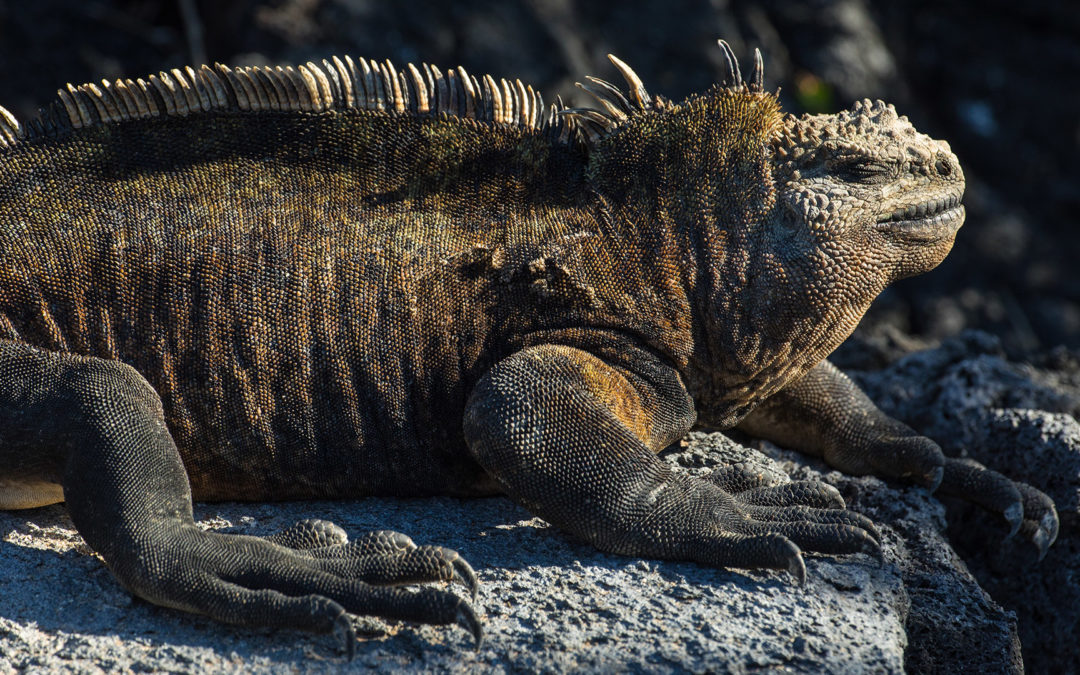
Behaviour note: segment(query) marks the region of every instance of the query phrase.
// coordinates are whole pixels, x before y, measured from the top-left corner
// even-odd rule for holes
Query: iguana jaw
[[[928,243],[952,238],[964,222],[965,210],[961,203],[961,195],[958,193],[929,199],[903,208],[898,207],[888,214],[879,217],[875,229],[894,235],[900,239],[916,243]]]

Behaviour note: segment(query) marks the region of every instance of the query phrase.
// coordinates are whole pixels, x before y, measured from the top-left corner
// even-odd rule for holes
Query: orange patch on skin
[[[588,391],[638,438],[648,446],[653,436],[652,430],[651,416],[646,413],[640,393],[618,370],[595,358],[582,357],[580,352],[574,352],[570,358],[580,363],[582,381]]]

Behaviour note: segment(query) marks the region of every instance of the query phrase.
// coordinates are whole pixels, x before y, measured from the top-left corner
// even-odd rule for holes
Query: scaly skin
[[[879,536],[868,519],[847,510],[835,489],[813,481],[778,486],[728,467],[703,480],[672,472],[655,454],[698,423],[748,430],[820,454],[838,468],[937,485],[1002,513],[1045,551],[1057,529],[1052,504],[1042,493],[976,466],[945,459],[936,444],[882,414],[824,359],[853,329],[872,299],[892,280],[931,269],[944,258],[963,219],[963,175],[947,145],[919,134],[885,104],[864,102],[838,115],[793,118],[760,86],[761,62],[745,84],[725,43],[729,72],[722,86],[678,104],[650,96],[629,68],[615,59],[631,91],[589,80],[603,110],[543,108],[523,84],[338,60],[298,71],[240,70],[175,71],[150,80],[72,89],[24,130],[0,112],[0,508],[26,508],[64,500],[79,531],[129,590],[153,602],[240,624],[288,626],[335,633],[351,653],[355,642],[347,612],[464,626],[480,639],[480,624],[468,601],[437,587],[407,593],[397,585],[456,580],[476,592],[475,574],[455,552],[379,531],[352,542],[333,524],[309,520],[269,538],[217,535],[194,526],[191,500],[506,493],[538,515],[606,551],[722,566],[782,568],[804,578],[802,551],[879,553]]]

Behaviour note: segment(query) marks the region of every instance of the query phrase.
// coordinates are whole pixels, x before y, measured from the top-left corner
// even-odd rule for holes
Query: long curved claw
[[[476,600],[479,588],[479,583],[474,570],[462,557],[459,556],[452,562],[454,574],[454,580],[460,583],[470,590],[472,600]]]
[[[343,650],[346,654],[348,661],[352,661],[355,657],[357,640],[356,633],[351,620],[347,614],[343,612],[334,622],[333,634]]]
[[[880,544],[880,537],[876,540],[870,539],[864,543],[863,550],[862,552],[871,556],[878,562],[879,566],[883,566],[885,563],[885,559],[883,551]]]
[[[1041,562],[1056,539],[1059,531],[1059,520],[1055,508],[1051,505],[1050,509],[1038,521],[1030,520],[1024,523],[1023,531],[1036,547],[1038,551],[1038,561]]]
[[[925,477],[925,481],[923,484],[930,493],[935,493],[940,486],[944,477],[945,469],[943,466],[935,466]]]
[[[797,586],[804,586],[807,578],[807,569],[801,552],[797,551],[788,561],[787,570],[795,578]]]
[[[1051,511],[1044,515],[1040,522],[1040,530],[1046,533],[1046,537],[1047,541],[1046,546],[1048,547],[1055,542],[1059,533],[1059,519],[1055,507],[1051,503]]]
[[[1017,482],[1016,486],[1022,494],[1025,520],[1021,529],[1025,536],[1031,540],[1038,550],[1038,560],[1041,561],[1058,536],[1060,521],[1053,500],[1044,493],[1028,484]]]
[[[473,637],[475,641],[475,646],[478,650],[482,644],[483,634],[482,625],[474,610],[467,604],[463,602],[458,605],[455,620],[457,624],[469,632]]]
[[[1038,556],[1037,560],[1040,562],[1044,559],[1049,549],[1052,542],[1046,532],[1040,528],[1032,537],[1032,540],[1038,551]]]
[[[1024,511],[1022,502],[1018,501],[1005,508],[1002,514],[1005,520],[1009,523],[1010,529],[1008,533],[1005,537],[1005,540],[1008,540],[1015,536],[1020,529],[1023,522],[1023,515]]]
[[[876,548],[875,552],[867,551],[863,552],[871,553],[880,559],[882,555],[880,547],[882,540],[880,532],[876,527],[872,520],[861,514],[851,512],[856,518],[859,527],[863,529],[872,541]]]

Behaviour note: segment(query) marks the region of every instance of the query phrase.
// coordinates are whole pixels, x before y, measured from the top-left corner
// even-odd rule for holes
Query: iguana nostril
[[[939,176],[945,177],[950,175],[952,171],[951,163],[945,158],[939,156],[935,163],[935,169]]]

